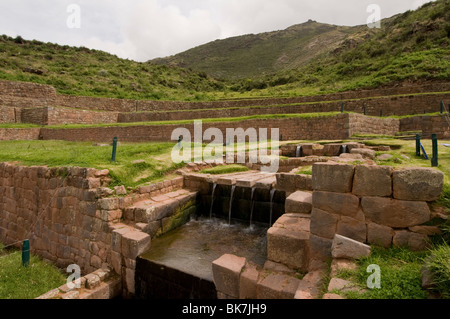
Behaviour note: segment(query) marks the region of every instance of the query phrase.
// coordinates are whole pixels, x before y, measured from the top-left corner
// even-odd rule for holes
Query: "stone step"
[[[286,213],[306,214],[310,214],[312,210],[312,193],[300,191],[298,191],[288,196],[285,202],[285,209]]]
[[[309,215],[303,214],[285,214],[277,220],[277,222],[267,231],[267,259],[287,266],[302,271],[308,271],[309,257],[308,259],[310,227],[310,220]]]
[[[197,197],[197,192],[194,192],[182,189],[175,192],[169,193],[163,195],[155,196],[150,199],[138,202],[124,210],[124,217],[126,221],[132,222],[139,224],[139,228],[143,228],[143,224],[149,224],[153,222],[159,221],[172,216],[181,208],[187,205],[194,206],[189,204]]]

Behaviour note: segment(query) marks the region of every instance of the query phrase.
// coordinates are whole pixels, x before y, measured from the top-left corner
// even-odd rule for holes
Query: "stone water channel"
[[[286,193],[275,189],[276,178],[274,174],[263,174],[259,172],[252,171],[214,177],[205,184],[204,190],[199,192],[197,199],[197,211],[188,223],[152,241],[152,248],[146,253],[138,257],[136,261],[136,297],[143,299],[217,299],[217,292],[213,281],[212,268],[212,262],[225,254],[233,254],[247,259],[258,265],[263,266],[266,261],[267,253],[267,230],[284,212]]]

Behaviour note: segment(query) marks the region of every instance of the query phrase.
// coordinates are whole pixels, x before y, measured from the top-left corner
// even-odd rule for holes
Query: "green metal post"
[[[342,103],[341,106],[341,113],[345,112],[344,111],[344,103]]]
[[[366,106],[364,106],[363,109],[363,114],[366,115]]]
[[[444,101],[441,101],[441,105],[440,112],[442,115],[444,112]]]
[[[383,111],[381,109],[380,111],[380,117],[384,116],[383,115]]]
[[[416,134],[416,156],[420,157],[421,155],[421,136],[418,134]]]
[[[117,137],[114,137],[113,142],[112,160],[112,162],[115,162],[116,160],[117,145],[118,139]]]
[[[432,134],[432,140],[433,152],[432,163],[432,167],[438,167],[438,143],[437,136],[436,134]]]
[[[30,244],[28,239],[23,242],[22,251],[22,264],[24,267],[28,267],[29,266],[30,258]]]

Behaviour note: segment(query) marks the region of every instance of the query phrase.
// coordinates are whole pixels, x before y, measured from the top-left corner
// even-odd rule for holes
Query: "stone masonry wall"
[[[6,163],[0,163],[0,242],[10,244],[29,238],[32,252],[62,268],[75,263],[79,265],[83,272],[91,272],[102,267],[105,263],[109,263],[110,255],[109,249],[111,241],[110,222],[116,218],[121,218],[117,208],[106,205],[97,195],[96,189],[102,184],[106,183],[108,171],[98,171],[94,169],[70,168],[24,167]]]
[[[421,131],[423,137],[429,138],[432,134],[436,134],[439,139],[446,139],[450,138],[450,116],[440,115],[442,116],[421,116],[405,118],[400,120],[400,132]]]
[[[310,256],[310,270],[322,268],[331,257],[331,251],[333,240],[336,234],[344,236],[359,242],[377,245],[384,247],[397,246],[406,246],[414,250],[422,250],[428,247],[428,236],[437,231],[434,227],[423,225],[431,220],[431,212],[427,203],[439,199],[443,188],[444,176],[442,172],[433,169],[421,168],[411,168],[396,170],[386,166],[366,165],[355,166],[351,165],[331,163],[318,163],[313,166],[313,189],[311,221],[309,242]]]
[[[377,134],[381,130],[386,133],[390,133],[395,134],[398,130],[398,121],[389,119],[375,119],[365,120],[364,116],[351,116],[345,113],[334,116],[307,118],[270,119],[262,120],[247,120],[235,123],[233,122],[203,123],[203,130],[210,128],[217,128],[221,130],[225,139],[227,128],[242,128],[246,130],[249,128],[267,128],[269,137],[271,128],[279,128],[280,136],[284,140],[296,140],[309,139],[313,140],[330,139],[347,139],[354,133]],[[54,129],[42,128],[41,133],[43,140],[50,140],[55,139],[73,141],[88,141],[109,142],[114,136],[118,137],[121,141],[133,142],[150,141],[171,141],[172,132],[179,127],[187,128],[191,132],[191,136],[194,137],[194,124],[187,124],[185,125],[153,125],[145,126],[113,127],[70,129]],[[371,121],[371,125],[366,125],[366,121]]]
[[[29,128],[25,129],[7,128],[0,128],[0,141],[5,140],[39,140],[40,128]]]
[[[437,112],[441,101],[449,102],[450,98],[450,93],[428,93],[432,92],[446,92],[450,91],[449,83],[431,83],[424,85],[401,86],[385,89],[363,90],[316,96],[287,98],[233,100],[206,102],[161,101],[133,100],[74,96],[57,94],[53,87],[44,85],[22,82],[0,81],[0,107],[14,108],[16,112],[15,122],[19,122],[21,118],[20,113],[24,108],[39,108],[45,106],[65,107],[70,108],[116,112],[155,112],[176,111],[172,113],[153,113],[121,114],[121,122],[156,120],[172,120],[181,118],[185,119],[209,116],[200,110],[213,109],[208,112],[210,117],[231,116],[239,116],[274,113],[302,113],[340,111],[341,102],[345,100],[345,110],[362,113],[365,105],[367,115],[380,115],[380,110],[385,115],[392,115],[421,114],[425,112]],[[13,123],[12,117],[0,118],[1,123]],[[197,112],[180,114],[180,110],[197,110]],[[224,108],[239,108],[232,110],[219,110]],[[260,106],[256,108],[247,108],[250,106]],[[304,105],[291,105],[301,103]],[[281,105],[276,107],[267,106]]]

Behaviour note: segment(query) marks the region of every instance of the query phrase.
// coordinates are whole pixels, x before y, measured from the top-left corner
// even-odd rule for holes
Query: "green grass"
[[[275,114],[259,115],[236,117],[224,118],[220,118],[202,119],[203,124],[204,123],[238,122],[252,120],[286,119],[301,118],[306,119],[324,117],[333,117],[342,113],[338,112],[324,112],[322,113],[312,113],[290,114]],[[168,125],[180,125],[193,124],[195,120],[179,120],[175,121],[160,121],[148,122],[126,123],[102,124],[97,124],[93,125],[85,124],[56,125],[45,127],[51,129],[74,129],[85,128],[108,127],[122,127],[145,126]]]
[[[95,146],[91,143],[77,142],[53,141],[0,141],[0,162],[17,161],[24,165],[46,165],[51,167],[64,166],[91,167],[101,169],[109,169],[113,179],[111,186],[122,185],[133,187],[150,182],[157,182],[164,178],[166,174],[184,166],[183,164],[176,164],[171,161],[171,153],[174,143],[123,143],[118,146],[116,158],[116,162],[111,162],[112,151],[112,147],[101,147]],[[132,164],[138,160],[144,160],[145,163]]]
[[[422,289],[421,282],[421,271],[426,253],[416,253],[403,248],[396,248],[386,249],[374,247],[370,256],[357,261],[358,267],[357,271],[346,271],[337,275],[343,279],[355,281],[362,289],[368,289],[363,293],[351,292],[344,293],[348,299],[426,299],[428,295],[426,291]],[[378,265],[381,270],[381,289],[376,288],[372,289],[367,288],[367,279],[371,274],[367,272],[367,268],[371,265]]]
[[[439,291],[443,298],[450,299],[450,247],[447,243],[439,245],[430,251],[430,258],[426,262],[427,267],[433,274],[433,281],[437,288],[436,290]]]
[[[34,299],[45,293],[62,285],[66,282],[66,278],[61,271],[57,269],[53,266],[43,261],[39,258],[31,255],[29,267],[22,267],[21,251],[7,252],[3,252],[0,247],[0,299]]]
[[[206,174],[218,175],[223,174],[227,174],[239,172],[245,172],[250,170],[246,166],[238,165],[227,165],[225,166],[217,166],[213,168],[202,170],[201,173]]]

